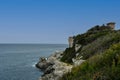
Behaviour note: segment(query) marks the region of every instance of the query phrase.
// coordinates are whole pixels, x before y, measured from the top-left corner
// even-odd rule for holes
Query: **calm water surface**
[[[48,57],[48,56],[56,51],[60,51],[64,50],[67,46],[68,45],[60,44],[0,44],[0,80],[38,80],[39,76],[42,75],[42,71],[41,73],[40,70],[39,70],[34,66],[36,62],[38,62],[40,56]]]

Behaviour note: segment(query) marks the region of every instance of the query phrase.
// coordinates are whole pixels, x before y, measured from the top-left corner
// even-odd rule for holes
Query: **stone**
[[[50,66],[54,64],[53,62],[49,62],[44,58],[40,58],[40,60],[36,65],[36,67],[42,70],[44,70],[48,68]]]
[[[77,52],[81,47],[81,45],[79,44],[75,44],[75,51]]]

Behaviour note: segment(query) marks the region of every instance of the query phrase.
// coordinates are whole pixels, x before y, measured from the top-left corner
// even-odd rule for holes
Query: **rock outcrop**
[[[40,58],[40,60],[36,65],[36,67],[42,70],[43,70],[44,74],[41,76],[39,80],[58,80],[61,76],[62,78],[62,75],[66,73],[71,71],[71,69],[73,66],[69,64],[65,63],[64,63],[59,60],[63,52],[58,52],[54,54],[49,57],[48,59],[44,58]]]
[[[45,58],[40,58],[40,60],[36,65],[36,67],[44,71],[45,70],[50,66],[51,66],[55,63],[51,62],[50,62]]]

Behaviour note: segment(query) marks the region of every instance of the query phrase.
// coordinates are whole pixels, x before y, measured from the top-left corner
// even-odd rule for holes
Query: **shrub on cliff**
[[[60,80],[120,80],[120,43],[118,43],[111,46],[111,47],[102,53],[97,55],[94,55],[94,56],[90,58],[85,62],[79,66],[73,68],[71,72],[65,74]]]
[[[83,45],[86,45],[92,42],[98,38],[102,36],[106,36],[104,35],[111,33],[109,32],[113,32],[110,28],[103,25],[104,26],[98,26],[98,25],[90,29],[85,33],[84,34],[80,34],[74,37],[75,40],[74,41],[75,43]]]
[[[83,59],[87,59],[97,53],[97,54],[102,52],[109,48],[110,46],[110,45],[120,42],[120,31],[114,31],[116,32],[112,32],[102,37],[97,38],[96,40],[91,43],[90,43],[82,48],[82,50],[78,53],[80,53],[79,56],[83,56]]]
[[[63,54],[63,58],[62,56],[61,61],[68,63],[71,63],[72,62],[72,58],[75,57],[76,53],[75,55],[75,51],[74,47],[70,48],[66,48],[66,49]]]
[[[99,40],[103,39],[100,37],[102,37],[114,32],[114,30],[113,32],[110,28],[103,25],[104,26],[96,26],[88,30],[86,33],[75,36],[74,37],[74,44],[79,44],[83,46],[83,48],[84,49],[79,49],[78,52],[75,52],[75,46],[71,47],[73,48],[68,48],[64,51],[63,56],[61,59],[61,61],[69,63],[72,63],[72,58],[75,58],[76,53],[80,53],[80,57],[81,56],[81,50],[82,50],[82,53],[85,53],[83,54],[84,58],[85,59],[86,59],[90,57],[99,51],[99,49],[100,49],[105,46],[103,44],[104,42],[105,45],[107,42],[106,40],[106,43],[105,44],[104,41],[103,42],[103,43],[101,43]],[[96,43],[96,47],[92,47],[95,45],[91,44],[90,43],[94,42]],[[86,50],[90,47],[88,46],[91,46],[89,50]],[[99,42],[96,41],[97,39],[98,41]],[[109,46],[108,44],[107,46]],[[85,45],[85,49],[84,47]],[[89,47],[86,47],[87,46]]]

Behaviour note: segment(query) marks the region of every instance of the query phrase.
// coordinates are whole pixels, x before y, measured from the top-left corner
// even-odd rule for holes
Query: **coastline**
[[[68,73],[66,72],[70,72],[73,66],[73,65],[68,64],[60,61],[60,59],[63,53],[63,51],[58,52],[60,51],[58,51],[56,52],[50,56],[46,59],[47,58],[40,58],[39,62],[36,64],[36,67],[42,70],[43,71],[43,75],[38,79],[41,80],[57,80],[63,76],[63,74]]]

